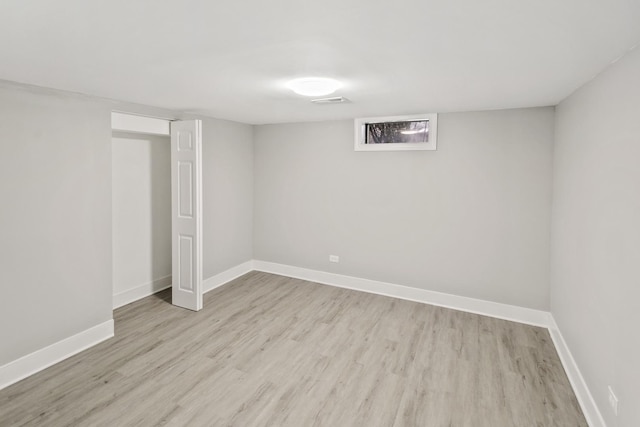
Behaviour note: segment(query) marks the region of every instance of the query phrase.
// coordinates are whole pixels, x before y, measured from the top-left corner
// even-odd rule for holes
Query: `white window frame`
[[[436,150],[437,144],[437,114],[433,113],[429,114],[423,114],[381,117],[359,118],[354,120],[355,140],[354,151],[397,151],[420,150]],[[400,143],[378,144],[366,144],[365,139],[366,125],[374,123],[415,121],[418,120],[429,120],[429,142],[425,143]]]

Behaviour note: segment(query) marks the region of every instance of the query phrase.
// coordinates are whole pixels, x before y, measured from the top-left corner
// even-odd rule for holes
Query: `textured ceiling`
[[[391,3],[373,0],[274,0],[270,1],[152,0],[60,0],[56,1],[4,0],[0,3],[0,79],[14,81],[251,123],[272,123],[434,112],[459,111],[554,105],[640,41],[640,0],[397,0]],[[351,104],[317,105],[283,87],[287,79],[308,76],[329,76],[345,83],[335,95],[350,98]]]

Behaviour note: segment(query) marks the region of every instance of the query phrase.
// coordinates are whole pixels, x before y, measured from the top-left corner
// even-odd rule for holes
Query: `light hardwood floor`
[[[326,286],[254,271],[205,295],[205,309],[196,313],[170,306],[168,290],[115,310],[116,337],[0,391],[0,426],[7,426],[292,426],[490,426],[587,426],[549,336],[545,329],[427,305]]]

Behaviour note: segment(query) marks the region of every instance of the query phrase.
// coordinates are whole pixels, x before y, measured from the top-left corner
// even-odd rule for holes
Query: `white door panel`
[[[201,161],[202,141],[201,120],[189,120],[187,121],[175,121],[171,123],[172,214],[172,301],[174,305],[197,311],[202,308],[202,183],[201,177],[202,169]]]

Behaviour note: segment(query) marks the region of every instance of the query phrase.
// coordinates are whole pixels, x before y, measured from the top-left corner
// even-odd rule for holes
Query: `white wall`
[[[124,295],[128,292],[140,288],[157,290],[171,283],[171,154],[169,137],[120,133],[114,133],[112,141],[113,277],[113,295]]]
[[[353,121],[256,126],[254,132],[255,146],[254,258],[262,260],[365,278],[544,310],[549,309],[549,242],[552,152],[554,108],[528,109],[439,115],[438,151],[432,152],[353,152]],[[340,255],[340,264],[328,263],[329,254]]]
[[[552,226],[551,310],[603,415],[609,426],[640,426],[640,140],[640,50],[636,49],[557,106]],[[620,400],[620,414],[615,418],[608,404],[607,385],[612,385]]]
[[[203,233],[204,237],[203,246],[204,263],[202,276],[206,279],[252,259],[253,209],[253,145],[252,126],[233,122],[208,118],[201,118],[203,122]]]
[[[0,366],[27,354],[112,319],[111,246],[111,135],[109,111],[104,104],[85,97],[0,83],[0,199],[0,282],[3,290],[0,299]]]

